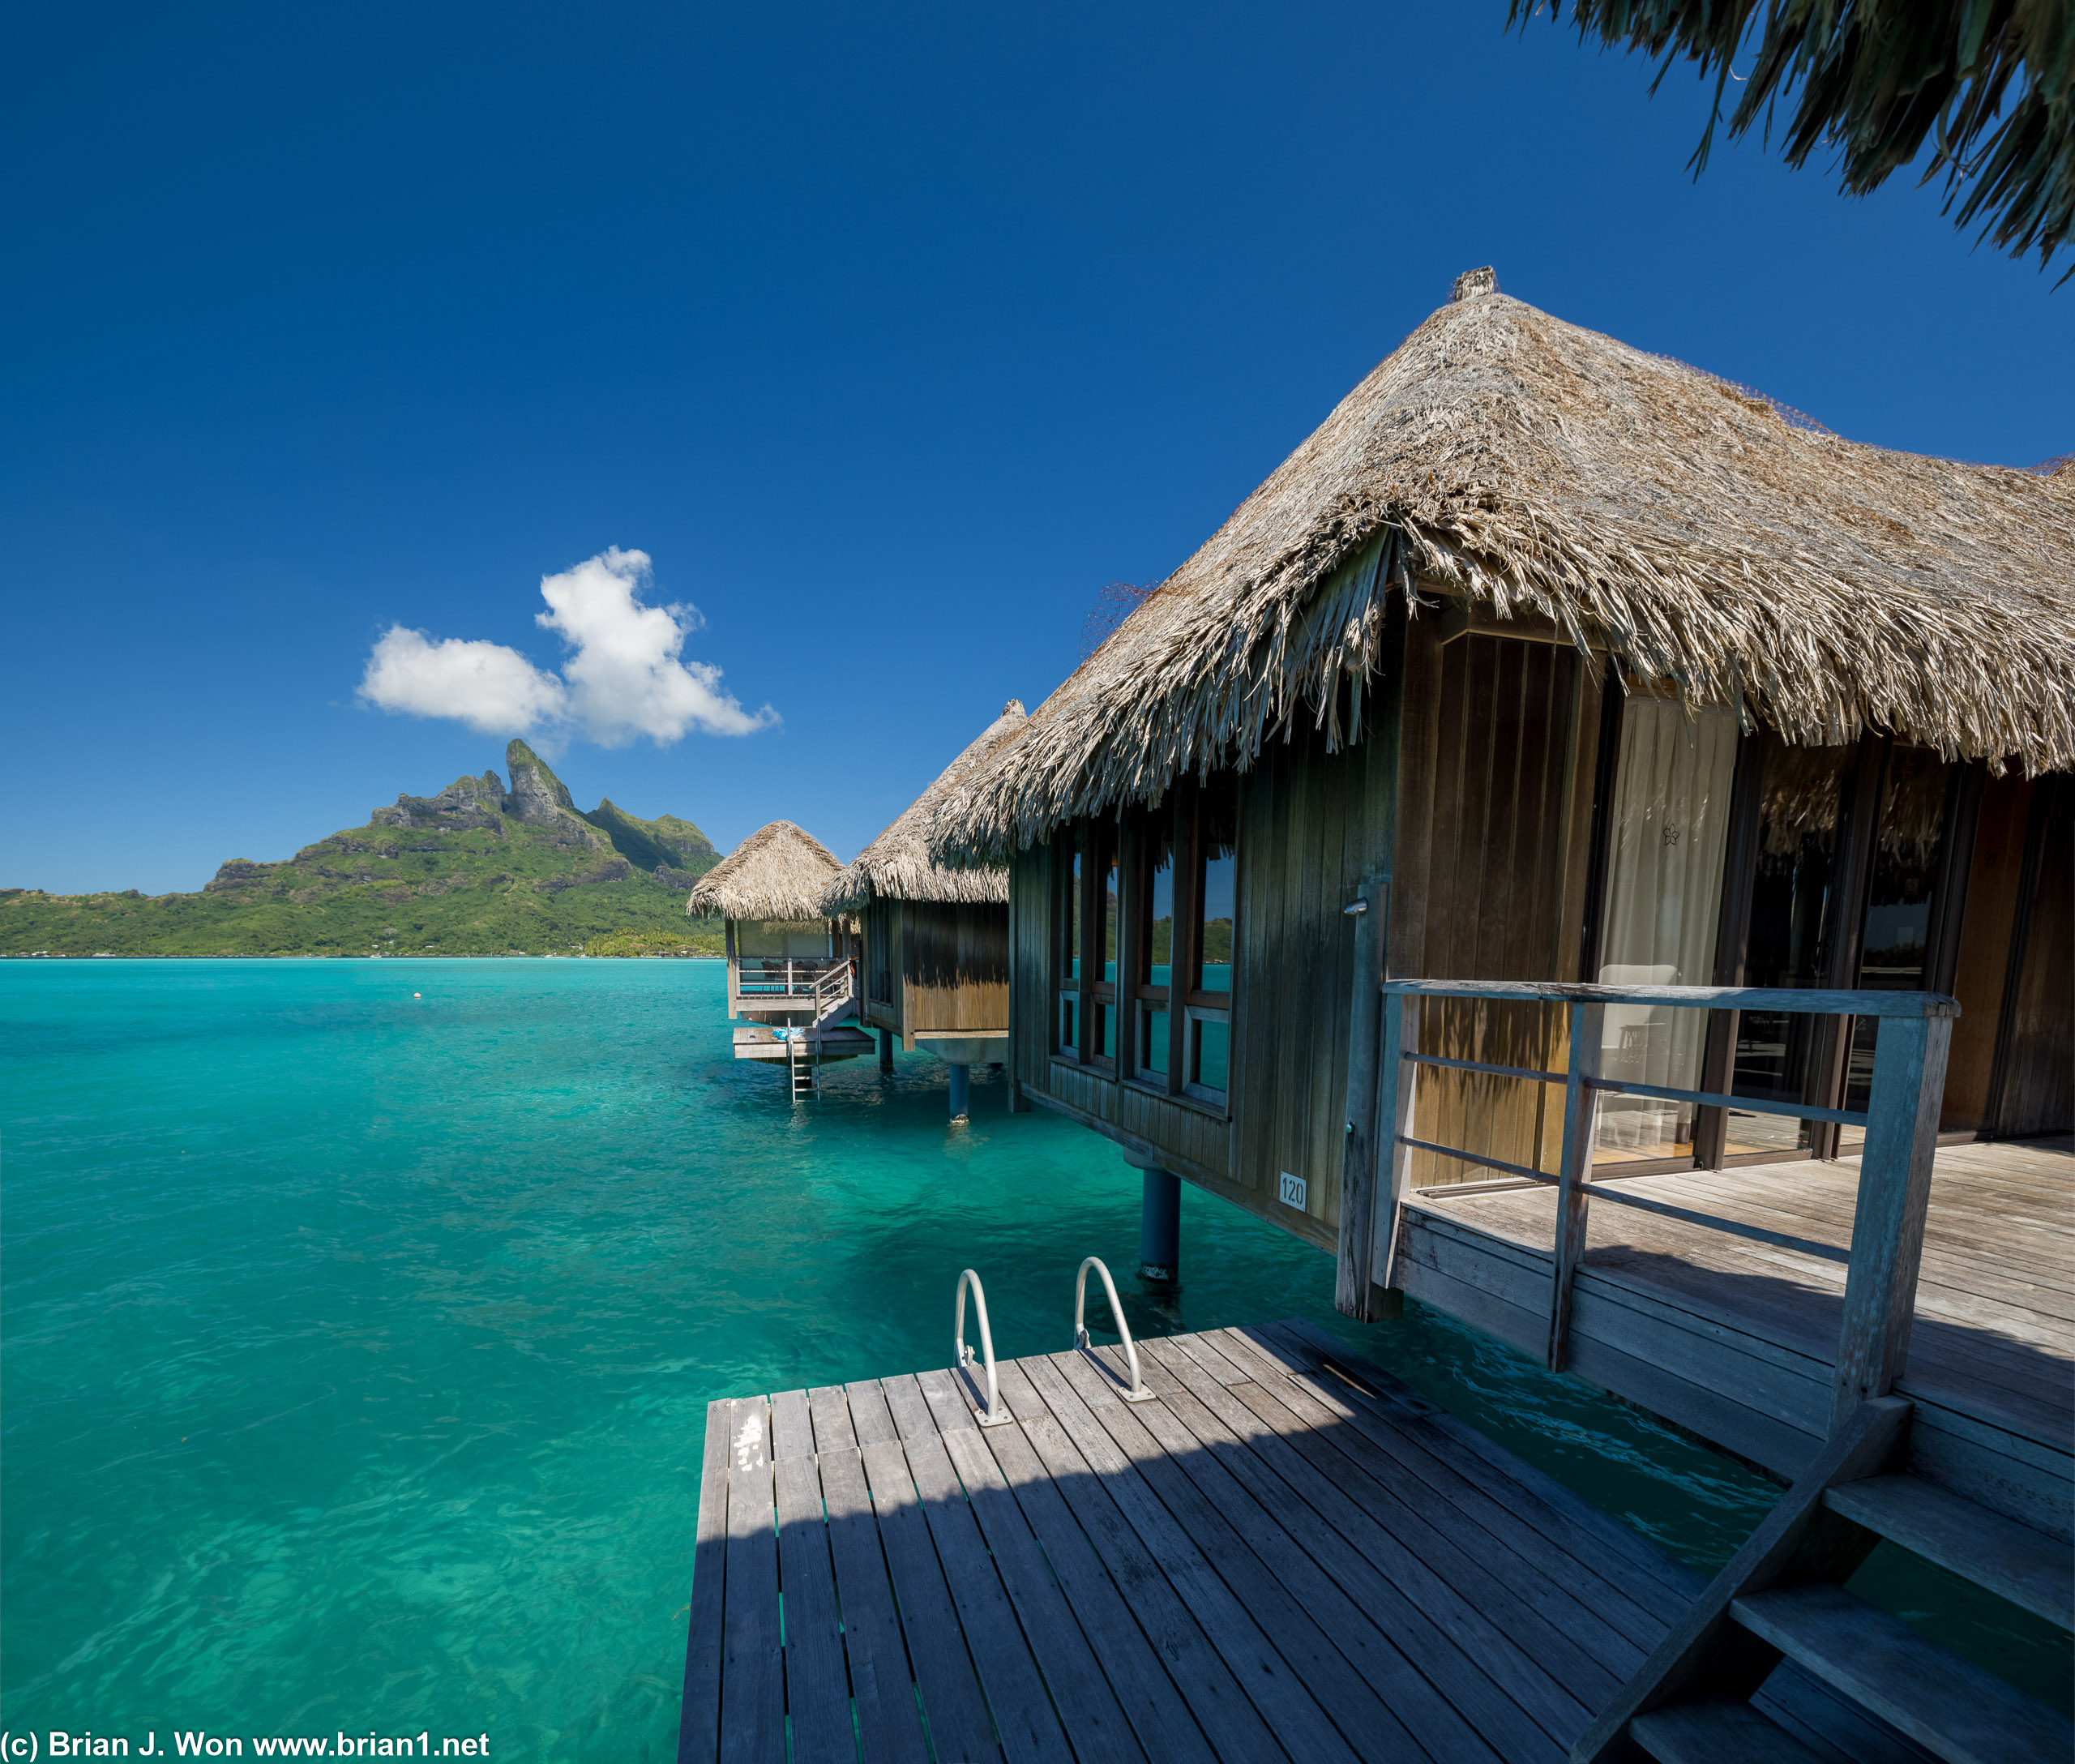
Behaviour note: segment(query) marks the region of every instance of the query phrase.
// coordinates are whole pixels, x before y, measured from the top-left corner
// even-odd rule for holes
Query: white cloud
[[[560,636],[571,652],[559,676],[537,668],[517,650],[483,640],[439,640],[399,624],[383,635],[369,657],[360,691],[361,697],[384,711],[458,720],[481,733],[580,737],[608,747],[625,746],[642,735],[667,746],[695,729],[717,734],[744,735],[779,721],[769,705],[751,714],[721,687],[719,668],[682,657],[684,640],[704,622],[689,605],[644,606],[639,596],[650,579],[651,561],[644,552],[613,548],[567,571],[542,578],[541,593],[549,606],[536,622]]]
[[[560,679],[537,669],[518,651],[491,642],[455,639],[433,641],[425,633],[399,625],[391,628],[375,644],[366,664],[359,695],[383,710],[424,717],[451,717],[486,734],[525,734],[566,720],[568,695]]]
[[[690,606],[644,606],[637,594],[650,577],[651,561],[644,552],[614,548],[568,571],[543,578],[541,591],[550,610],[537,615],[537,623],[560,635],[574,652],[563,666],[572,715],[591,741],[615,747],[645,734],[661,745],[674,742],[694,728],[719,734],[747,734],[777,720],[768,706],[752,715],[720,688],[721,670],[713,666],[680,659],[684,639],[704,621]]]

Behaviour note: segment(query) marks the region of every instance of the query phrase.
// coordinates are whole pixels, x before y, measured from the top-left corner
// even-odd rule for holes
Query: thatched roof
[[[695,884],[687,901],[687,915],[761,920],[817,920],[826,917],[819,897],[841,867],[827,848],[794,824],[779,820],[756,831]]]
[[[903,901],[1006,903],[1009,896],[1007,870],[998,867],[950,869],[931,861],[926,840],[938,806],[1008,741],[1027,719],[1023,703],[1013,698],[1007,702],[999,717],[959,755],[922,796],[860,853],[830,885],[824,897],[824,910],[831,913],[860,910],[873,896]]]
[[[1845,440],[1729,382],[1561,321],[1499,293],[1487,269],[1459,277],[1456,298],[1415,330],[1026,722],[1019,735],[940,807],[932,845],[938,857],[986,858],[1041,837],[1061,819],[1153,798],[1180,773],[1252,760],[1264,740],[1307,714],[1336,745],[1359,739],[1363,685],[1378,665],[1385,605],[1396,592],[1425,617],[1435,590],[1551,619],[1577,641],[1609,645],[1641,676],[1667,679],[1695,702],[1731,703],[1799,743],[1838,743],[1869,726],[2030,771],[2075,767],[2075,469],[2046,473],[1901,454]]]

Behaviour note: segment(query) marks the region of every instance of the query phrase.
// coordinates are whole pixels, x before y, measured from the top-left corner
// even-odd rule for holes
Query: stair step
[[[1744,1701],[1705,1698],[1674,1704],[1636,1716],[1630,1724],[1630,1736],[1660,1764],[1722,1764],[1728,1759],[1740,1764],[1822,1764],[1819,1756]]]
[[[1730,1608],[1735,1621],[1950,1764],[2067,1764],[2075,1752],[2075,1724],[2009,1685],[1829,1582],[1810,1582],[1738,1597]]]
[[[2075,1629],[2075,1549],[1913,1475],[1889,1475],[1833,1487],[1824,1496],[1828,1508],[1917,1555],[2067,1629]]]

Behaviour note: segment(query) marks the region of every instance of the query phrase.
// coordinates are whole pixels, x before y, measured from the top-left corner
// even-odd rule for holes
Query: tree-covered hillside
[[[605,800],[589,815],[575,810],[565,786],[523,741],[507,747],[508,790],[493,771],[460,779],[432,799],[400,795],[395,805],[375,810],[365,826],[336,833],[277,863],[229,859],[199,893],[146,897],[136,892],[58,897],[27,888],[0,890],[0,954],[203,956],[429,954],[445,955],[718,953],[721,927],[684,917],[690,885],[718,859],[711,843],[694,824],[671,816],[642,820]]]

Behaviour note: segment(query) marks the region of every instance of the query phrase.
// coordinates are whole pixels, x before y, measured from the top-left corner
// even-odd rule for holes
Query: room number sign
[[[1306,1206],[1307,1184],[1305,1178],[1283,1171],[1280,1176],[1280,1200],[1285,1205],[1301,1210]]]

